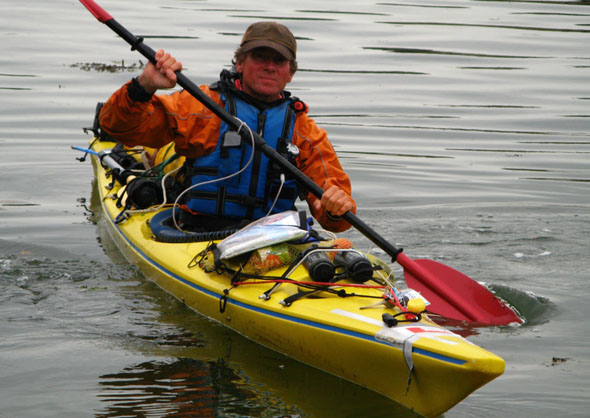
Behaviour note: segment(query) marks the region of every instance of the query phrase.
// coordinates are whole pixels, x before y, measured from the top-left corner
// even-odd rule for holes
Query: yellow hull
[[[505,364],[503,359],[434,324],[424,315],[420,322],[387,327],[382,320],[382,314],[388,312],[394,314],[399,312],[383,305],[361,310],[375,300],[353,297],[342,298],[333,294],[321,293],[319,298],[301,298],[287,308],[278,302],[298,292],[297,285],[281,284],[268,301],[258,297],[271,287],[269,283],[232,287],[229,276],[205,272],[192,261],[209,243],[158,243],[153,237],[148,223],[155,213],[139,213],[116,225],[114,221],[121,210],[111,196],[121,187],[117,183],[111,191],[107,186],[112,182],[95,156],[93,160],[98,190],[109,231],[120,249],[131,262],[137,265],[148,278],[201,314],[218,321],[250,339],[302,362],[382,394],[426,417],[438,416],[448,410],[475,390],[503,373]],[[289,277],[296,280],[311,281],[302,265]],[[381,296],[382,289],[355,289],[354,292]],[[96,142],[92,147],[97,151],[110,148],[115,144],[108,142]],[[270,271],[273,276],[281,275],[285,268]]]

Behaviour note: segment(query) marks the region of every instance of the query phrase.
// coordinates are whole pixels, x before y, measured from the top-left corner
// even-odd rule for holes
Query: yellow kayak
[[[391,271],[386,263],[369,254],[363,254],[372,266],[371,279],[360,282],[349,277],[329,284],[314,282],[305,263],[278,265],[255,275],[240,275],[241,264],[226,260],[222,269],[216,263],[212,243],[219,244],[219,239],[196,242],[165,242],[157,238],[154,228],[170,206],[130,212],[129,216],[122,217],[124,188],[103,165],[98,156],[93,155],[96,181],[108,229],[123,254],[151,280],[199,313],[215,320],[258,343],[319,369],[379,393],[426,417],[435,417],[445,412],[480,387],[503,373],[505,366],[504,360],[433,322],[423,310],[424,304],[410,290],[394,288]],[[92,151],[106,155],[117,144],[108,141],[92,140]],[[316,246],[326,248],[334,242],[320,242]],[[305,244],[294,245],[300,250]]]

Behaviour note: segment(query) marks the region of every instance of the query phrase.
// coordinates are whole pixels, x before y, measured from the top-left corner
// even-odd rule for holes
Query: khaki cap
[[[296,58],[296,54],[297,46],[295,38],[291,31],[285,26],[276,22],[268,21],[264,21],[251,24],[247,29],[243,36],[241,43],[241,47],[244,53],[260,47],[267,47],[276,51],[288,60],[292,60]]]

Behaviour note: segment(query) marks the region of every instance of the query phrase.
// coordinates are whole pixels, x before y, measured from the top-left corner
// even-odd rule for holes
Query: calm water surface
[[[290,89],[310,105],[310,113],[327,131],[352,179],[360,217],[412,256],[436,258],[487,284],[519,308],[528,322],[520,327],[478,329],[469,339],[506,359],[506,373],[446,413],[445,417],[588,417],[590,358],[589,318],[590,218],[590,2],[584,1],[297,1],[102,0],[100,4],[134,33],[145,36],[151,47],[171,49],[183,62],[188,76],[198,83],[210,83],[228,63],[244,29],[254,20],[275,19],[289,25],[299,40],[299,70]],[[91,164],[77,162],[70,145],[84,146],[89,138],[80,128],[91,125],[95,105],[140,70],[141,58],[74,0],[3,0],[0,4],[0,212],[0,418],[73,417],[411,417],[412,413],[374,394],[269,351],[192,312],[146,280],[124,260],[105,234],[93,195]],[[369,243],[352,230],[345,234],[369,250]]]

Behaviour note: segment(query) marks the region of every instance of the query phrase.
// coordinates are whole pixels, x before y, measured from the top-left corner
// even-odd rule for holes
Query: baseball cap
[[[251,24],[247,29],[244,34],[240,45],[243,51],[247,52],[260,47],[267,47],[276,51],[288,60],[292,60],[296,58],[296,52],[297,46],[295,38],[291,31],[285,26],[276,22],[270,21],[263,21]]]

